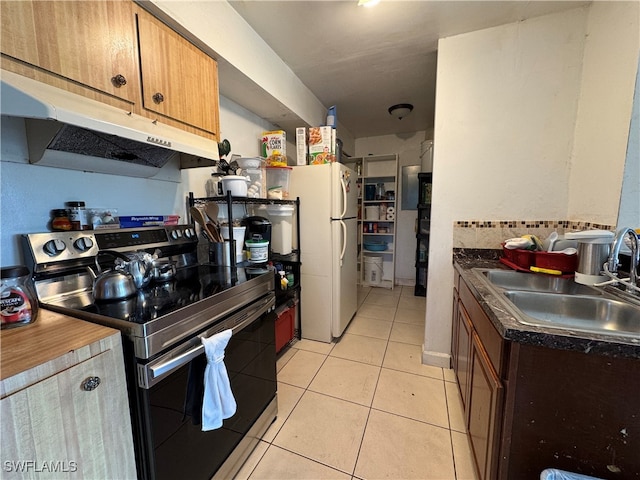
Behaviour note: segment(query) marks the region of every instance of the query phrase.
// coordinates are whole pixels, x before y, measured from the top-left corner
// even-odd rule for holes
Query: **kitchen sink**
[[[505,291],[504,296],[519,310],[525,315],[520,320],[523,324],[546,326],[599,333],[610,333],[626,336],[640,336],[640,308],[621,301],[601,296],[593,296],[545,293],[522,291]]]
[[[486,270],[482,272],[492,284],[504,289],[569,294],[602,295],[601,291],[595,288],[580,284],[571,279],[554,276],[502,270]]]
[[[579,284],[570,279],[546,275],[495,269],[475,269],[477,276],[496,294],[496,298],[513,314],[517,321],[525,325],[548,327],[569,331],[577,331],[640,338],[640,304],[635,304],[607,293],[602,289]]]

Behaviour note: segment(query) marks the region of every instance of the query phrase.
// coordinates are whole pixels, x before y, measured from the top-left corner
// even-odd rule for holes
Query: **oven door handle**
[[[228,325],[232,324],[232,334],[234,335],[243,329],[275,306],[275,298],[273,294],[269,296],[232,316],[228,319],[203,332],[195,338],[190,341],[188,345],[183,345],[179,350],[186,348],[190,345],[196,345],[181,353],[175,350],[167,353],[155,361],[145,365],[138,364],[138,383],[141,388],[147,389],[175,370],[189,362],[196,357],[204,353],[204,347],[201,342],[201,338],[207,338],[228,329]]]

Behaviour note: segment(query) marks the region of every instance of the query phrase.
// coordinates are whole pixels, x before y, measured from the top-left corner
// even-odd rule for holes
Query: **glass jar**
[[[4,267],[0,269],[0,314],[1,328],[8,328],[28,324],[35,321],[38,313],[38,302],[30,279],[29,270],[26,266],[19,265],[17,266]]]
[[[51,226],[52,230],[57,231],[69,231],[73,228],[66,209],[54,209],[52,212],[52,217]]]
[[[87,221],[85,206],[85,202],[79,201],[73,201],[71,202],[67,202],[66,204],[69,210],[69,219],[71,222],[72,230],[88,230],[89,228]]]

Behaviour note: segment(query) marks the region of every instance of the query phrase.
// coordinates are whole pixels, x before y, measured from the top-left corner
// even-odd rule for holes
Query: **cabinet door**
[[[34,469],[39,468],[38,479],[73,478],[81,479],[94,478],[136,478],[129,410],[122,359],[111,349],[82,363],[5,398],[0,401],[2,441],[3,478],[32,478]],[[91,391],[83,387],[83,382],[90,377],[98,377],[101,383]],[[21,472],[15,471],[19,461],[34,462]]]
[[[51,73],[55,76],[44,78],[35,74],[31,77],[66,89],[64,84],[55,81],[56,75],[131,103],[136,103],[139,96],[139,83],[135,49],[135,26],[131,2],[125,1],[0,1],[2,19],[1,50],[4,55]],[[18,73],[25,75],[25,71],[12,69]]]
[[[457,338],[456,340],[457,350],[456,373],[462,401],[465,412],[468,417],[468,396],[471,354],[471,347],[472,325],[467,313],[462,303],[458,302],[458,317]]]
[[[454,287],[453,292],[452,315],[452,328],[451,343],[452,367],[457,376],[458,366],[458,341],[459,323],[458,319],[459,311],[459,298],[457,290]]]
[[[471,346],[471,363],[468,405],[468,429],[472,452],[478,471],[481,480],[485,480],[497,478],[497,462],[498,442],[500,431],[500,418],[503,401],[503,388],[499,378],[491,365],[487,355],[479,341],[478,335],[473,332]]]
[[[138,10],[138,29],[143,98],[143,107],[148,110],[212,134],[218,135],[218,99],[217,62],[146,11]]]

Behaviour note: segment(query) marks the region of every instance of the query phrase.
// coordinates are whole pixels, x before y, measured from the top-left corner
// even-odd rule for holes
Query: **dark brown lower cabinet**
[[[505,340],[497,331],[465,282],[456,271],[452,335],[452,361],[462,398],[470,447],[479,480],[537,479],[545,468],[554,468],[610,480],[640,479],[640,360],[517,343]]]
[[[499,442],[500,425],[498,420],[501,416],[501,412],[503,401],[503,387],[487,356],[477,334],[473,333],[471,345],[470,381],[469,388],[467,427],[471,443],[472,453],[477,467],[482,478],[497,478],[497,446]]]
[[[468,405],[469,393],[469,382],[471,370],[471,354],[472,324],[466,311],[462,305],[460,305],[458,319],[459,326],[458,337],[459,352],[458,359],[458,368],[457,375],[459,387],[462,397],[463,404],[466,410]]]

